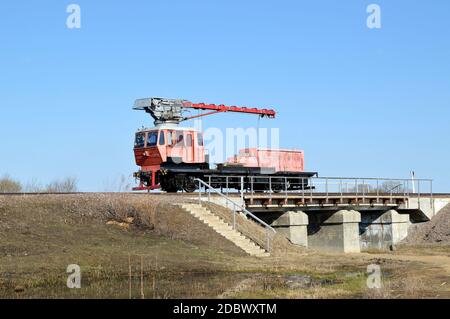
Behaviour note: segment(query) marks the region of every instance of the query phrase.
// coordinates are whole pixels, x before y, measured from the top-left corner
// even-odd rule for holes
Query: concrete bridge
[[[247,209],[282,233],[294,244],[325,251],[340,252],[358,252],[371,249],[389,249],[407,237],[410,224],[429,221],[444,207],[450,203],[450,194],[434,194],[426,196],[417,194],[403,195],[383,194],[367,194],[363,197],[359,194],[315,194],[304,197],[303,194],[275,195],[260,194],[254,195],[244,195],[244,202]]]
[[[410,224],[429,221],[444,207],[450,203],[450,194],[442,194],[432,193],[432,180],[402,180],[382,179],[312,178],[308,184],[315,186],[295,192],[279,191],[256,192],[244,190],[238,194],[228,194],[245,207],[249,211],[284,235],[294,244],[323,251],[336,252],[359,252],[371,249],[390,249],[407,237]],[[225,206],[228,205],[219,198],[211,197],[209,200]],[[379,186],[389,181],[388,189]],[[350,180],[352,187],[344,186]],[[338,185],[337,189],[332,189],[333,184]],[[321,187],[319,181],[324,181]]]

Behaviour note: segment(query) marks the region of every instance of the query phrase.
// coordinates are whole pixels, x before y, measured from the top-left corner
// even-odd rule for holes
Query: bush
[[[24,191],[28,193],[40,193],[45,192],[45,190],[40,182],[36,179],[32,179],[31,181],[27,182],[27,183],[24,188]]]
[[[131,189],[133,184],[129,177],[125,176],[126,175],[122,175],[112,181],[109,180],[109,179],[104,182],[104,185],[103,190],[106,192],[129,192]]]
[[[59,181],[59,180],[54,181],[47,185],[45,189],[45,192],[54,193],[66,193],[77,192],[78,190],[77,184],[78,182],[76,178],[72,177],[68,177],[63,180]]]
[[[22,187],[21,183],[10,178],[10,177],[6,175],[1,178],[0,179],[0,193],[19,193],[22,191]]]

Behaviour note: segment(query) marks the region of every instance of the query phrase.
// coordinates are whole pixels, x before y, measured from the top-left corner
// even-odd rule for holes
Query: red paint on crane
[[[205,110],[209,110],[219,112],[234,112],[238,113],[257,114],[257,115],[266,116],[270,118],[275,118],[276,114],[275,110],[269,109],[261,109],[244,107],[232,106],[227,106],[222,104],[220,105],[212,104],[198,103],[184,102],[183,105],[184,107],[189,108]]]

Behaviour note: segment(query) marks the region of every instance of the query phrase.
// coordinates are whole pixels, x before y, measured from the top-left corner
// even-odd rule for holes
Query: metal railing
[[[276,233],[275,229],[265,222],[247,210],[244,206],[237,203],[221,192],[202,180],[198,179],[194,179],[198,184],[198,188],[199,204],[202,205],[202,186],[207,196],[207,201],[212,204],[211,197],[211,193],[217,194],[226,201],[227,205],[231,204],[233,212],[232,219],[232,225],[233,229],[238,231],[242,233],[247,237],[261,246],[264,247],[267,252],[270,252],[271,245],[270,241],[270,237],[271,233]],[[238,212],[244,214],[244,216],[249,217],[258,223],[265,228],[265,239],[263,244],[261,244],[259,238],[255,237],[255,234],[246,233],[241,229],[240,231],[238,228],[238,220],[237,216]]]
[[[378,202],[382,199],[389,199],[393,201],[395,197],[401,196],[405,197],[417,197],[419,209],[421,198],[430,198],[430,204],[433,208],[434,203],[433,198],[433,179],[404,179],[382,178],[328,177],[303,177],[281,176],[229,176],[211,175],[206,177],[210,186],[217,188],[221,188],[224,193],[228,195],[231,193],[240,193],[243,200],[245,194],[265,193],[270,198],[275,195],[280,195],[284,194],[287,198],[290,194],[300,195],[303,199],[319,195],[324,196],[327,203],[331,197],[343,199],[346,196],[352,195],[357,199],[364,201],[369,198],[375,198]]]

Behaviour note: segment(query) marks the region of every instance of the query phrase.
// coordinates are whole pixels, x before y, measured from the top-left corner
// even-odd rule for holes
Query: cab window
[[[157,145],[158,132],[154,131],[148,133],[147,142],[147,147],[152,147]]]
[[[192,142],[193,138],[191,133],[188,133],[186,136],[186,145],[187,147],[191,147],[192,146]]]
[[[165,145],[165,133],[164,131],[160,131],[159,141],[159,145]]]
[[[136,133],[135,144],[135,148],[143,148],[145,144],[145,134],[143,133],[138,133],[137,135]]]
[[[176,139],[175,132],[171,131],[168,131],[168,145],[175,145],[176,143]]]
[[[199,132],[198,134],[197,132],[197,138],[198,146],[203,146],[203,134]]]
[[[184,141],[183,132],[181,131],[177,131],[176,134],[176,145],[179,146],[184,146]]]

